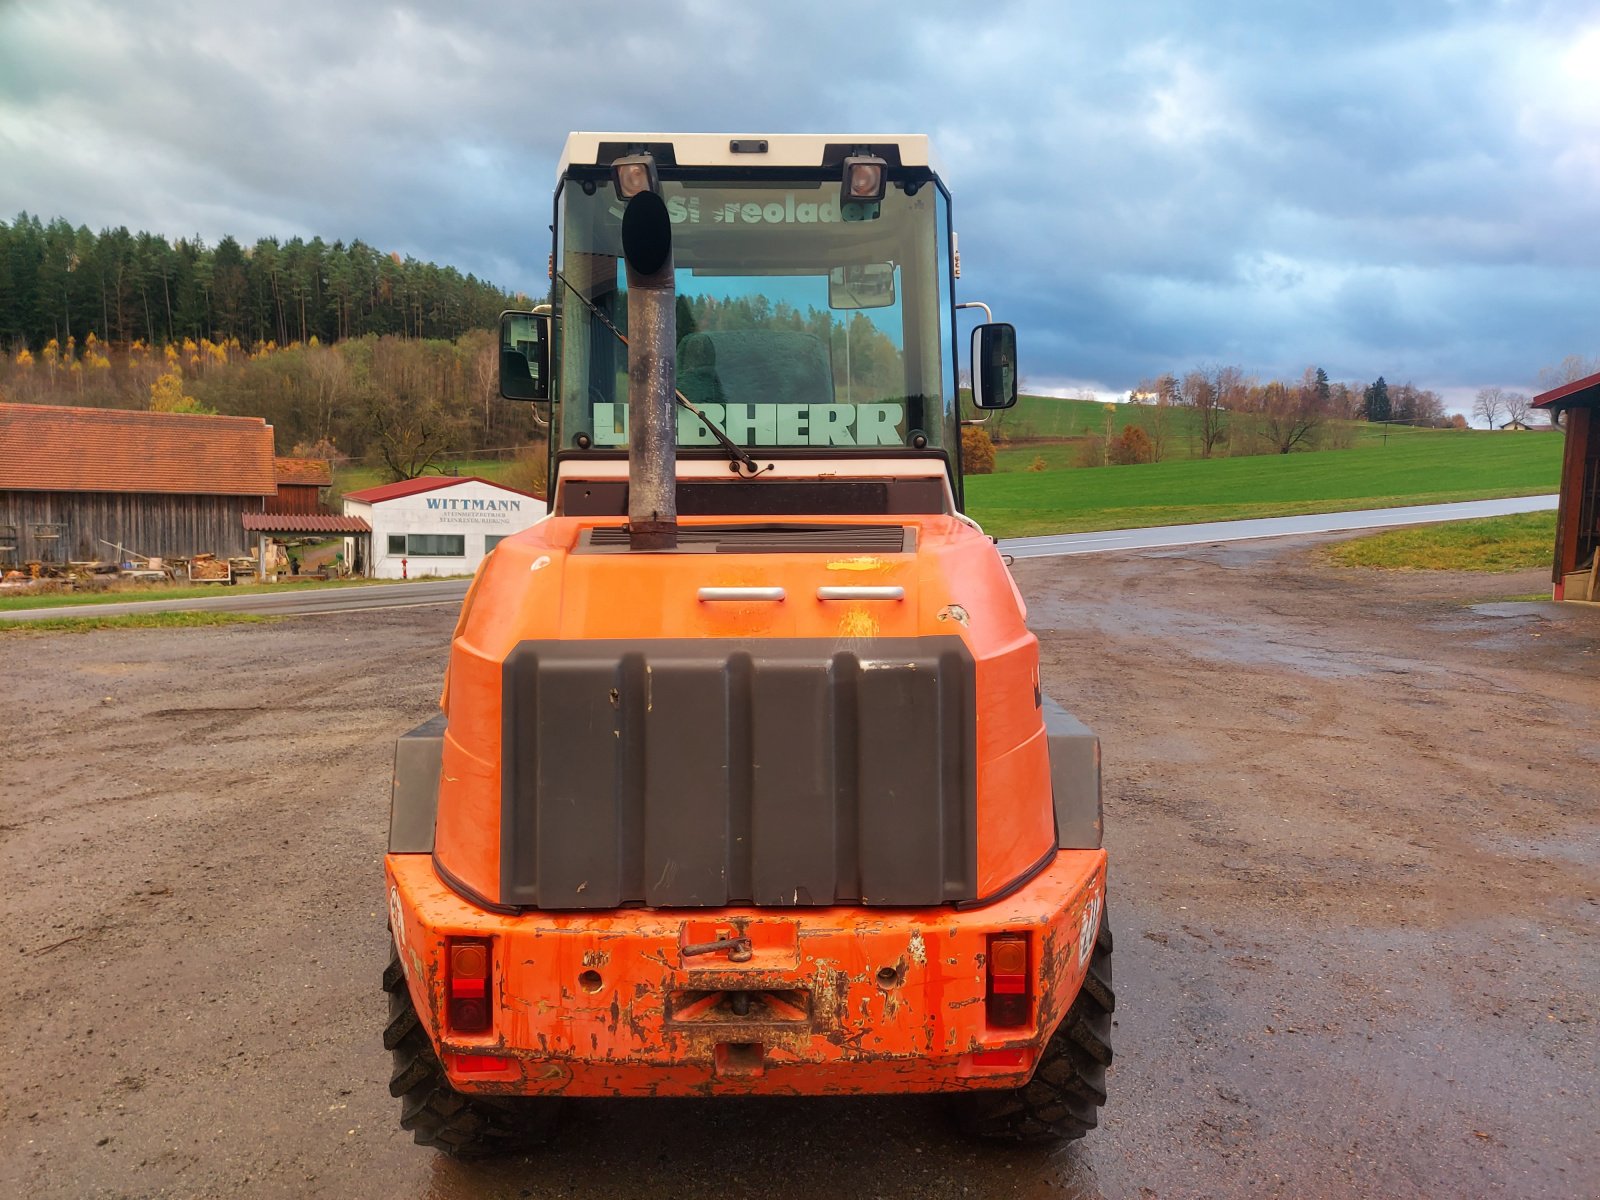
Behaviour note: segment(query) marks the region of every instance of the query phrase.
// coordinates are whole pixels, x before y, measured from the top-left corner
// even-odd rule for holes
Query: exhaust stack
[[[675,458],[676,454],[676,348],[675,275],[670,221],[664,201],[653,191],[641,191],[628,199],[621,227],[628,293],[629,377],[628,402],[629,454],[629,543],[632,550],[674,549],[677,544]]]

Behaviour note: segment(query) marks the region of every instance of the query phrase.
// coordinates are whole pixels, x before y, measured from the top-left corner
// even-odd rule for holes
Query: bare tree
[[[1201,447],[1201,457],[1210,458],[1216,446],[1223,442],[1227,436],[1229,412],[1238,406],[1246,391],[1243,375],[1239,367],[1221,367],[1199,368],[1186,374],[1182,387],[1182,402],[1198,415],[1193,429]]]
[[[327,440],[331,438],[336,418],[348,391],[348,382],[345,355],[333,346],[318,346],[305,349],[305,366],[309,384],[310,430],[315,440]]]
[[[469,418],[462,410],[460,389],[450,387],[457,374],[453,350],[416,342],[410,343],[380,339],[374,346],[371,387],[366,390],[364,406],[367,428],[388,471],[397,480],[419,477],[435,464],[468,428]]]
[[[1152,461],[1161,461],[1166,454],[1172,426],[1172,406],[1181,403],[1181,384],[1172,373],[1165,373],[1153,380],[1142,380],[1136,391],[1137,400],[1130,396],[1131,401],[1146,406],[1141,415],[1140,423],[1151,443]]]
[[[1473,417],[1484,420],[1488,429],[1495,428],[1500,414],[1505,407],[1505,391],[1497,387],[1484,387],[1477,392],[1473,408]]]
[[[1541,390],[1551,390],[1600,372],[1600,357],[1588,359],[1580,355],[1569,355],[1556,365],[1539,368],[1538,380]]]
[[[1420,427],[1439,424],[1444,415],[1444,404],[1441,396],[1432,390],[1420,388],[1409,382],[1389,386],[1391,406],[1391,419]]]
[[[1519,392],[1508,392],[1503,395],[1503,402],[1507,417],[1507,424],[1525,425],[1531,411],[1531,398]]]

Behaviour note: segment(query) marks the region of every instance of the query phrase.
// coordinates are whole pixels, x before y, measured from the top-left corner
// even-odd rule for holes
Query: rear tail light
[[[448,939],[447,1022],[452,1031],[464,1033],[488,1032],[491,1023],[489,1005],[490,983],[491,944],[488,939],[461,939]]]
[[[457,1074],[491,1074],[505,1071],[511,1066],[510,1060],[503,1056],[491,1055],[462,1055],[453,1055],[453,1066]]]
[[[1031,1006],[1028,939],[1026,934],[1000,934],[989,937],[987,961],[986,1015],[989,1026],[1013,1028],[1028,1025],[1031,1015]]]

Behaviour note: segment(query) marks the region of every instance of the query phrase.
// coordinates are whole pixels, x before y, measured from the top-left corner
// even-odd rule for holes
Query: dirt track
[[[46,1196],[262,1195],[431,1196],[1593,1196],[1600,1193],[1600,610],[1571,610],[1563,621],[1466,609],[1467,598],[1537,590],[1539,578],[1358,578],[1309,565],[1304,543],[1279,542],[1017,565],[1044,646],[1046,687],[1104,735],[1119,1008],[1111,1103],[1095,1136],[1055,1153],[979,1147],[953,1138],[930,1101],[598,1102],[580,1105],[547,1155],[484,1167],[459,1164],[414,1147],[397,1128],[379,1039],[384,941],[380,866],[392,738],[431,712],[454,612],[432,608],[299,618],[271,626],[0,637],[0,673],[10,684],[0,820],[7,940],[0,1052],[0,1194]]]

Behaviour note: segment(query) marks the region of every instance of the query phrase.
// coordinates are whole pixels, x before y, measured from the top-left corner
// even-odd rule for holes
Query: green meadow
[[[1026,446],[1000,451],[1012,469],[966,480],[968,510],[992,535],[1007,537],[1413,505],[1555,492],[1559,479],[1562,439],[1559,434],[1407,430],[1383,438],[1365,429],[1349,449],[1204,459],[1172,459],[1144,465],[1028,470],[1027,465],[1048,447]]]

